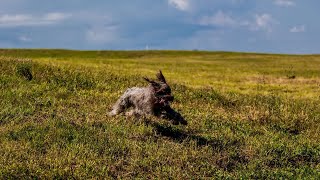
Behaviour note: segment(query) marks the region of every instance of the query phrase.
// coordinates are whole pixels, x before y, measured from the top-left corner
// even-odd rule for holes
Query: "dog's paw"
[[[133,111],[129,111],[125,113],[125,116],[130,117],[134,116],[134,112]]]
[[[107,116],[112,117],[117,115],[118,114],[114,111],[111,111],[107,113]]]

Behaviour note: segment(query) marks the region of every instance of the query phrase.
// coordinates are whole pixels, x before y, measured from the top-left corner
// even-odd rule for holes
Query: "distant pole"
[[[145,50],[149,51],[147,50],[149,50],[149,46],[147,45],[146,44]]]

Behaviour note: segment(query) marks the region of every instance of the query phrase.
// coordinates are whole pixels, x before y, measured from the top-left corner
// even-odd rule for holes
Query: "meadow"
[[[92,178],[121,179],[200,179],[204,178],[257,179],[320,179],[320,55],[289,55],[225,52],[187,51],[91,51],[0,49],[0,179],[88,179]],[[108,117],[107,113],[120,95],[129,87],[148,85],[141,77],[147,76],[153,78],[160,68],[172,88],[175,100],[171,105],[188,121],[188,125],[174,125],[166,120],[153,117],[129,118],[124,116]]]

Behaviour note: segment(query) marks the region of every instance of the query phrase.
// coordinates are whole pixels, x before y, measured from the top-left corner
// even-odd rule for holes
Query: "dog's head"
[[[164,104],[168,104],[168,103],[173,101],[174,97],[171,94],[171,89],[169,85],[167,84],[166,80],[161,71],[160,69],[159,71],[156,75],[156,76],[158,80],[157,82],[149,79],[147,78],[143,78],[148,82],[149,82],[152,88],[154,89],[155,95],[159,100],[159,102],[163,103]]]

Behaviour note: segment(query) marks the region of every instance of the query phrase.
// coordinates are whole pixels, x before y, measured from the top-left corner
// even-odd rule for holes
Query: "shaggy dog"
[[[175,124],[187,124],[187,121],[177,112],[170,107],[170,103],[175,99],[171,94],[171,89],[161,71],[156,75],[158,82],[145,78],[143,79],[149,82],[149,86],[145,87],[134,87],[127,89],[121,97],[117,101],[113,107],[111,112],[109,112],[109,116],[114,116],[123,112],[130,108],[133,108],[125,113],[128,116],[139,116],[152,115],[163,118],[171,120]]]

